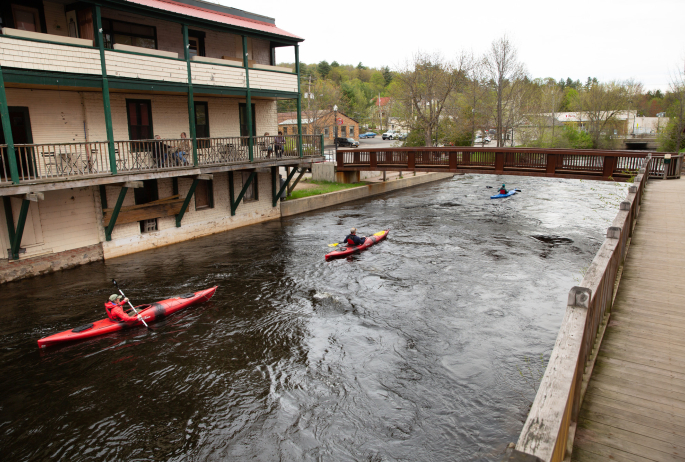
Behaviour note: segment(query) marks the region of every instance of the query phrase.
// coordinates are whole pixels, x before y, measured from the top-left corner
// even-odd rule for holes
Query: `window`
[[[126,99],[129,130],[129,140],[144,140],[153,138],[151,107],[151,100],[132,100]]]
[[[12,12],[15,28],[21,30],[37,32],[42,32],[40,22],[40,17],[38,9],[24,6],[16,4],[12,4]]]
[[[159,199],[157,180],[155,179],[143,181],[143,188],[134,188],[134,198],[136,206],[149,203]],[[147,219],[139,221],[141,233],[144,233],[153,231],[157,231],[157,218]]]
[[[303,127],[302,129],[302,133],[303,135],[307,135],[308,133],[307,127]]]
[[[353,137],[355,133],[355,128],[354,126],[350,126],[349,129],[349,133],[350,137]]]
[[[286,135],[288,134],[288,127],[283,127],[282,130],[283,134]]]
[[[249,136],[247,121],[246,103],[239,103],[239,108],[240,130],[240,136]],[[256,125],[255,108],[255,104],[251,104],[252,116],[252,126],[251,135],[256,137]]]
[[[105,48],[113,48],[113,44],[121,44],[134,46],[153,49],[157,49],[156,27],[102,18],[102,23],[104,42]]]
[[[347,136],[347,127],[345,126],[341,126],[341,137],[346,138]]]
[[[189,38],[189,53],[190,57],[195,56],[205,56],[205,33],[200,31],[192,30],[188,30]]]
[[[258,176],[256,173],[243,198],[243,202],[254,201],[258,201],[258,189],[257,182]],[[241,175],[242,178],[241,189],[249,179],[250,173],[243,172]]]
[[[207,208],[214,208],[213,199],[213,180],[199,180],[195,190],[195,209],[199,210]]]
[[[329,135],[329,127],[324,127],[324,136],[327,138]]]

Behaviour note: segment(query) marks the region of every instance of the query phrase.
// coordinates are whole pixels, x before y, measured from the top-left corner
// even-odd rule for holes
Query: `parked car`
[[[389,140],[396,139],[399,135],[399,134],[391,130],[382,134],[382,139],[384,140],[391,139]]]
[[[482,136],[477,136],[474,141],[474,145],[479,144],[486,144],[491,142],[491,138],[488,136],[487,136],[484,138],[480,137]]]
[[[360,134],[359,137],[360,139],[371,138],[375,138],[376,134],[375,132],[365,132],[367,133]]]
[[[349,138],[337,137],[339,138],[335,138],[335,145],[336,143],[338,147],[358,147],[360,143],[352,138]]]

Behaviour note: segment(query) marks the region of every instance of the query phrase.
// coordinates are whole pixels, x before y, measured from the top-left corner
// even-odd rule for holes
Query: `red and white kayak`
[[[363,244],[358,246],[349,246],[330,252],[325,255],[325,260],[328,261],[332,259],[345,257],[351,255],[356,252],[363,250],[381,241],[386,238],[389,232],[389,229],[374,234],[374,235],[366,237],[366,238]]]
[[[217,286],[193,293],[184,294],[150,304],[138,305],[136,309],[147,324],[160,320],[169,315],[192,305],[208,301],[215,293]],[[100,336],[143,324],[140,320],[134,323],[127,324],[123,322],[116,322],[106,318],[99,321],[39,339],[38,344],[39,348]]]

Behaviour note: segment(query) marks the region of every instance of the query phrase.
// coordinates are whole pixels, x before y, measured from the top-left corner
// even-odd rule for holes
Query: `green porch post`
[[[188,28],[187,24],[183,24],[182,28],[183,32],[184,50],[184,55],[187,65],[188,93],[187,101],[188,101],[189,128],[192,145],[193,163],[194,166],[198,166],[196,127],[194,104],[194,98],[192,80],[191,66],[189,50],[189,43]]]
[[[3,202],[5,214],[6,222],[8,229],[8,234],[10,243],[10,247],[13,242],[15,234],[14,222],[12,208],[11,204],[11,200],[9,196],[3,196]]]
[[[320,136],[320,150],[321,156],[324,156],[324,136],[322,133]]]
[[[242,200],[247,190],[256,176],[256,172],[252,172],[243,186],[240,193],[239,193],[238,197],[234,202],[234,197],[233,186],[234,188],[233,172],[229,170],[229,183],[231,204],[231,216],[235,215],[237,208]]]
[[[298,93],[297,102],[297,111],[298,137],[299,142],[298,147],[299,157],[303,157],[303,140],[302,133],[301,110],[301,100],[300,77],[300,72],[299,49],[299,44],[295,44],[295,60],[296,70],[298,85],[297,89]]]
[[[111,114],[109,87],[107,75],[102,27],[101,12],[100,5],[94,5],[93,9],[94,29],[94,36],[96,44],[99,47],[102,78],[102,91],[104,111],[109,154],[110,168],[112,174],[117,174],[116,157],[114,142],[112,121]]]
[[[124,186],[121,190],[118,198],[114,208],[113,208],[111,216],[109,222],[105,228],[106,241],[111,241],[111,235],[117,219],[124,200],[127,193],[128,187]]]
[[[13,140],[6,96],[1,65],[0,67],[0,115],[5,141],[7,145],[7,157],[9,162],[10,174],[13,184],[19,184],[19,178]]]
[[[273,199],[273,207],[276,207],[278,200],[285,190],[290,182],[297,171],[297,168],[294,168],[287,177],[283,185],[276,186],[276,181],[278,181],[278,177],[276,175],[276,179],[274,182],[274,191],[275,193]]]
[[[183,203],[182,207],[178,215],[176,215],[176,227],[181,227],[181,223],[184,215],[188,208],[191,199],[194,194],[196,187],[199,182],[199,178],[194,178],[190,188]]]
[[[246,112],[249,142],[249,161],[253,163],[254,157],[254,145],[252,129],[253,126],[252,121],[253,116],[251,106],[251,94],[249,78],[249,66],[247,48],[247,38],[244,34],[242,37],[243,51],[243,61],[246,79]]]
[[[21,241],[30,204],[30,200],[26,198],[22,201],[20,212],[18,219],[16,230],[15,231],[14,224],[13,214],[10,197],[3,196],[3,201],[8,229],[8,233],[10,241],[9,258],[11,260],[18,260]]]

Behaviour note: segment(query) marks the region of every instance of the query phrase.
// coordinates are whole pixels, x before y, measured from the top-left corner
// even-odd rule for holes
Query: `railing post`
[[[554,175],[556,170],[557,160],[558,155],[556,154],[546,154],[546,173],[549,177]]]
[[[605,155],[603,161],[603,177],[606,179],[613,177],[614,170],[617,162],[617,158],[612,156]]]
[[[320,148],[321,156],[323,156],[325,155],[324,144],[324,135],[322,134],[320,134]]]
[[[448,152],[449,169],[452,171],[456,172],[457,168],[457,152]]]
[[[336,152],[336,160],[337,168],[345,167],[344,166],[344,153],[342,152]]]
[[[295,44],[295,60],[297,79],[298,85],[297,89],[298,93],[297,104],[297,113],[298,135],[298,143],[299,157],[303,158],[303,148],[302,144],[303,140],[302,135],[301,110],[301,101],[300,78],[300,72],[299,49],[299,44]]]
[[[105,117],[106,133],[108,144],[110,167],[111,174],[117,174],[116,153],[114,143],[112,120],[111,114],[110,97],[105,57],[104,44],[100,5],[93,5],[94,37],[100,52],[100,56],[102,80],[102,92],[104,112]]]
[[[4,79],[1,66],[0,67],[0,115],[4,137],[7,147],[7,156],[9,163],[10,173],[13,184],[19,184],[19,178],[12,133],[6,96],[4,84]]]
[[[462,164],[466,166],[470,165],[470,162],[471,152],[462,152]]]
[[[191,66],[189,50],[189,37],[187,24],[183,24],[182,27],[184,46],[184,55],[187,67],[187,77],[188,81],[187,90],[187,95],[189,123],[189,128],[192,147],[193,165],[197,167],[198,165],[196,129],[196,125],[194,103]]]
[[[503,152],[496,152],[495,155],[495,172],[498,173],[503,173],[504,169],[505,153]]]
[[[246,114],[248,130],[249,161],[254,162],[254,148],[252,116],[251,99],[251,94],[249,78],[249,67],[247,47],[247,38],[244,34],[242,37],[243,53],[243,63],[245,71],[246,83]]]

